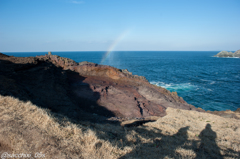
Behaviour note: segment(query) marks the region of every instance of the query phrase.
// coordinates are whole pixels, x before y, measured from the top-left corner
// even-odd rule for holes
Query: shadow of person
[[[215,132],[211,129],[211,125],[209,124],[207,124],[204,130],[202,130],[199,136],[199,137],[201,140],[200,146],[199,147],[196,151],[197,156],[196,159],[203,158],[214,158],[221,159],[223,158],[220,152],[220,149],[216,143],[216,141],[215,141],[217,137],[216,132]]]
[[[189,128],[189,126],[181,128],[180,128],[176,134],[172,135],[165,135],[161,133],[163,131],[156,129],[158,130],[148,130],[143,127],[144,128],[139,128],[134,131],[139,132],[142,134],[146,134],[147,141],[153,139],[153,144],[152,142],[144,143],[139,144],[134,150],[127,154],[121,157],[120,159],[135,158],[157,158],[162,159],[166,157],[175,158],[181,158],[177,155],[176,150],[177,148],[182,146],[187,140],[188,142],[188,135],[187,131]]]
[[[188,135],[187,131],[189,128],[189,126],[185,126],[187,127],[180,128],[177,133],[171,136],[163,136],[161,140],[158,140],[159,146],[162,149],[167,149],[164,152],[164,156],[163,156],[159,158],[163,158],[166,157],[166,156],[175,158],[179,158],[176,154],[176,152],[175,152],[177,148],[183,145],[184,145],[184,144],[187,140],[188,139]]]

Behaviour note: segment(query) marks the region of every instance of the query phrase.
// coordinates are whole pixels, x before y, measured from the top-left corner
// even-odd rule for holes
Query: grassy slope
[[[167,109],[167,116],[160,118],[155,122],[151,122],[135,127],[123,127],[118,125],[102,124],[95,124],[88,122],[73,123],[67,119],[63,121],[58,121],[57,114],[53,114],[49,111],[38,107],[30,102],[23,102],[12,97],[0,96],[0,154],[4,152],[13,153],[31,153],[33,157],[35,152],[42,152],[48,158],[104,158],[108,159],[115,158],[240,158],[240,121],[236,119],[225,118],[210,114],[170,108]]]

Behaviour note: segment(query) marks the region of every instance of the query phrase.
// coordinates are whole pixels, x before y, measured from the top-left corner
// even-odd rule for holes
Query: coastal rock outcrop
[[[56,55],[48,55],[33,57],[16,57],[0,54],[0,77],[1,95],[11,95],[23,100],[30,100],[35,104],[53,111],[65,113],[71,106],[72,115],[80,118],[85,115],[86,119],[89,114],[94,114],[106,117],[133,118],[144,118],[150,116],[162,116],[166,115],[166,108],[170,107],[189,110],[205,111],[204,110],[198,109],[186,102],[174,92],[173,93],[163,88],[150,84],[145,77],[134,75],[130,72],[109,66],[94,64],[96,63],[84,62],[78,63],[70,59],[61,57]],[[79,111],[82,115],[79,117]]]
[[[240,58],[240,50],[235,51],[237,52],[231,53],[233,52],[223,51],[219,52],[216,56],[215,54],[214,57],[236,57]]]

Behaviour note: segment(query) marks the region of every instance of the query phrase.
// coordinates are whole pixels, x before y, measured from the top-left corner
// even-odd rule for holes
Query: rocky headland
[[[162,116],[167,115],[165,109],[169,107],[190,110],[204,111],[194,107],[186,102],[174,92],[171,92],[163,88],[152,85],[145,78],[145,77],[134,75],[126,70],[123,70],[108,66],[87,62],[82,62],[78,63],[70,59],[57,56],[58,55],[49,55],[33,57],[14,57],[1,54],[0,57],[1,63],[1,79],[0,84],[3,89],[1,90],[1,94],[6,95],[10,95],[21,99],[28,100],[30,99],[34,103],[52,110],[58,112],[63,109],[67,109],[73,105],[80,110],[90,113],[106,117],[133,118],[143,118],[151,116]]]
[[[146,158],[146,154],[150,158],[238,158],[240,154],[240,142],[239,138],[240,132],[240,110],[232,111],[206,111],[189,104],[175,93],[151,84],[143,76],[132,75],[130,71],[84,61],[79,63],[70,59],[51,54],[33,57],[20,57],[8,56],[0,53],[0,152],[16,153],[29,152],[33,153],[40,152],[48,158]]]
[[[189,104],[180,97],[178,96],[176,92],[171,92],[163,88],[151,84],[142,76],[134,75],[126,69],[124,70],[104,65],[100,65],[86,61],[77,63],[71,59],[62,57],[49,53],[48,55],[32,57],[16,57],[0,54],[0,84],[1,88],[0,93],[3,95],[9,95],[20,99],[24,101],[30,100],[35,104],[51,110],[51,111],[65,114],[74,110],[72,116],[85,113],[101,117],[104,119],[113,117],[113,119],[131,119],[135,118],[144,119],[148,117],[155,116],[162,117],[166,115],[166,110],[168,107],[188,110],[193,110],[201,112],[206,112],[200,108],[197,108]],[[226,111],[216,112],[206,111],[212,113],[228,117],[226,116]],[[239,118],[233,114],[231,117]]]
[[[226,57],[224,58],[229,57],[231,57],[240,58],[240,50],[235,51],[233,54],[233,52],[223,51],[219,52],[216,56],[215,54],[214,57]]]

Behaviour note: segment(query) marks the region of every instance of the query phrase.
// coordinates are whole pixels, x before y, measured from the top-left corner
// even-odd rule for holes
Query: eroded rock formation
[[[150,116],[162,116],[166,115],[166,108],[170,107],[182,109],[203,111],[205,110],[198,109],[186,102],[174,92],[173,93],[163,88],[151,84],[143,77],[134,75],[126,70],[119,69],[109,66],[94,64],[96,63],[84,62],[78,63],[70,59],[61,57],[54,55],[49,55],[33,57],[16,57],[0,54],[0,85],[1,89],[0,93],[3,95],[10,95],[23,100],[30,100],[35,104],[53,111],[63,113],[68,112],[73,118],[80,118],[88,116],[92,114],[108,117],[135,118],[142,118]]]

